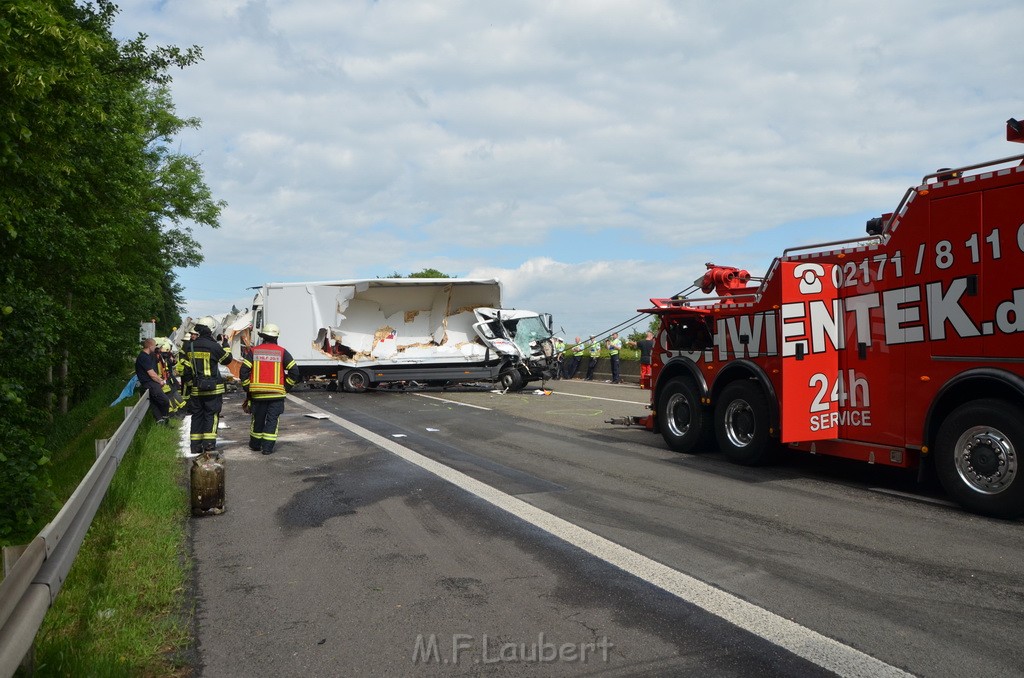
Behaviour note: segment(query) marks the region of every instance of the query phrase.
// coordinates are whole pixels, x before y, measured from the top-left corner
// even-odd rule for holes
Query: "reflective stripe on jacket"
[[[285,349],[275,344],[261,344],[253,349],[251,359],[252,369],[248,386],[250,394],[254,396],[261,394],[278,394],[283,395],[285,391],[284,359]]]
[[[258,400],[281,398],[302,378],[295,361],[287,350],[275,343],[266,342],[253,348],[250,354],[243,359],[239,375],[242,387],[246,390],[251,399]]]

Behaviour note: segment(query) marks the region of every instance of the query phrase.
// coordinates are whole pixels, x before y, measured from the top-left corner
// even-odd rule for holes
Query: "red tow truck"
[[[947,493],[969,511],[1008,519],[1024,514],[1024,181],[1024,154],[929,174],[906,193],[894,212],[868,221],[866,237],[784,250],[757,285],[746,270],[711,264],[698,284],[706,297],[652,298],[653,307],[639,310],[661,317],[653,354],[651,415],[631,421],[661,433],[670,449],[696,453],[716,445],[729,460],[746,466],[768,463],[781,447],[922,471],[931,463]],[[1024,143],[1024,122],[1007,121],[1007,140]]]

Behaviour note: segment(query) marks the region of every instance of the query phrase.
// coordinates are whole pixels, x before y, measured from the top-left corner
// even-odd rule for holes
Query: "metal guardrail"
[[[30,650],[46,613],[56,598],[78,553],[87,531],[106,493],[118,467],[148,409],[150,395],[145,391],[136,405],[126,409],[125,420],[101,448],[92,467],[53,520],[47,524],[27,547],[0,585],[0,677],[10,678]]]

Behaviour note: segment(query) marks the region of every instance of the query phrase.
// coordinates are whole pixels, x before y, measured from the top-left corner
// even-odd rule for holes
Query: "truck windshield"
[[[539,316],[534,316],[526,318],[503,320],[503,324],[510,338],[520,349],[525,356],[530,356],[532,351],[529,343],[550,338],[551,335]]]

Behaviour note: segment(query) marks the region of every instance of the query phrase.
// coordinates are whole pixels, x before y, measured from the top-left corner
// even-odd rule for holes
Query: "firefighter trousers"
[[[223,396],[218,394],[206,396],[192,395],[188,402],[191,416],[190,439],[190,451],[195,454],[208,450],[215,450],[216,444],[219,416],[222,409]]]
[[[260,451],[264,454],[272,454],[278,435],[279,418],[284,411],[284,397],[280,398],[251,399],[251,405],[252,409],[249,448],[255,451]]]

